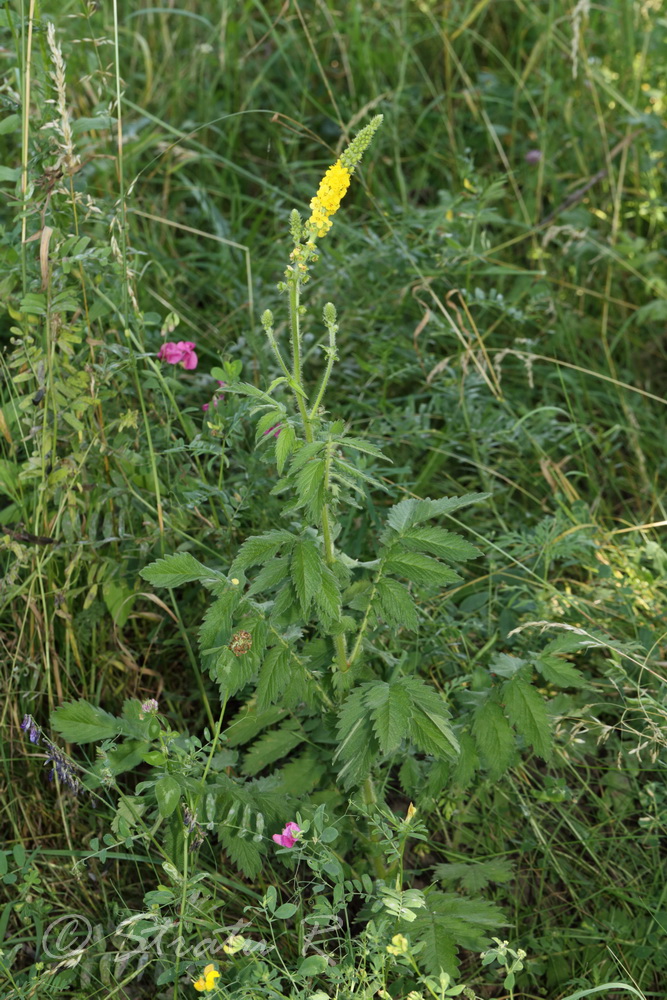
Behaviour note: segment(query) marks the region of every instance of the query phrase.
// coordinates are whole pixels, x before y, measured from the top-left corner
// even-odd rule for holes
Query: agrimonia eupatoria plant
[[[403,853],[386,849],[396,838],[385,799],[392,787],[411,797],[438,796],[449,786],[465,787],[479,768],[496,777],[508,768],[523,745],[547,759],[552,747],[544,699],[532,683],[536,672],[548,682],[566,687],[582,683],[581,675],[559,656],[584,646],[580,637],[559,641],[532,657],[498,655],[485,675],[458,700],[455,720],[444,695],[417,673],[418,659],[405,653],[404,638],[420,628],[423,598],[462,579],[457,567],[479,555],[478,548],[437,521],[485,498],[483,493],[433,499],[409,497],[389,507],[371,558],[359,559],[346,553],[345,517],[348,507],[366,508],[369,489],[387,490],[373,473],[373,463],[388,461],[372,443],[350,434],[343,421],[331,418],[323,405],[337,355],[338,316],[332,302],[323,307],[323,369],[315,390],[304,376],[301,293],[318,258],[318,241],[327,235],[355,169],[383,118],[378,115],[360,132],[322,180],[305,223],[296,211],[289,222],[293,246],[280,290],[286,296],[289,314],[289,351],[282,344],[269,309],[261,319],[279,373],[264,390],[241,380],[239,361],[212,370],[227,395],[245,397],[257,419],[256,441],[274,448],[278,479],[272,493],[283,497],[284,524],[245,539],[228,567],[208,567],[185,550],[153,562],[141,574],[153,586],[175,589],[196,582],[211,593],[212,601],[199,630],[200,658],[221,696],[218,723],[201,738],[173,731],[155,704],[127,701],[121,719],[82,701],[61,706],[54,714],[53,727],[70,742],[102,742],[97,764],[82,785],[118,788],[118,775],[144,763],[153,771],[129,796],[121,794],[114,830],[123,839],[155,838],[162,825],[161,849],[172,872],[186,884],[191,852],[219,838],[229,858],[248,878],[256,879],[276,841],[289,868],[315,809],[312,794],[342,826],[340,859],[364,836],[364,862],[377,880],[370,892],[392,916],[392,932],[401,956],[406,924],[422,945],[414,953],[429,975],[457,975],[456,946],[484,947],[486,934],[500,923],[500,910],[454,891],[404,889]],[[344,876],[338,860],[326,872],[337,886]],[[333,887],[339,903],[345,890]]]

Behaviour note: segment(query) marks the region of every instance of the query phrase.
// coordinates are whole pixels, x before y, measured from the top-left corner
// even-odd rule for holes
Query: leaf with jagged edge
[[[257,846],[251,837],[240,838],[234,829],[219,825],[218,834],[228,856],[237,869],[247,878],[255,880],[262,869],[262,856]]]
[[[283,556],[278,558],[273,558],[266,562],[253,581],[245,594],[249,597],[259,593],[269,590],[285,580],[289,575],[289,556]]]
[[[418,629],[419,621],[415,603],[408,590],[404,585],[395,580],[388,578],[383,578],[378,581],[374,601],[374,609],[379,618],[383,618],[390,626],[404,626],[414,631]]]
[[[581,672],[564,658],[547,653],[543,651],[533,658],[533,665],[546,680],[562,688],[579,688],[588,686],[585,678]]]
[[[275,440],[275,451],[277,468],[279,475],[282,475],[286,463],[290,455],[295,449],[297,445],[297,438],[293,427],[289,424],[284,423],[279,435]]]
[[[211,570],[189,553],[177,553],[157,560],[142,569],[139,574],[154,587],[174,588],[190,582],[200,582],[209,589],[216,586],[225,581],[225,575]]]
[[[421,553],[404,550],[394,545],[388,554],[384,566],[385,572],[404,577],[415,583],[436,586],[440,586],[460,582],[462,579],[460,575],[449,567]]]
[[[378,754],[379,748],[373,732],[370,717],[364,703],[365,693],[372,683],[359,685],[348,697],[339,712],[338,731],[339,745],[333,757],[334,764],[339,758],[343,763],[338,775],[340,781],[346,789],[362,783],[370,772],[371,767]]]
[[[423,525],[409,528],[400,535],[400,544],[408,549],[427,552],[432,556],[456,562],[464,561],[475,558],[480,555],[480,550],[459,534],[436,526]]]
[[[290,565],[291,578],[298,597],[304,617],[307,615],[313,598],[321,586],[323,563],[322,558],[314,541],[308,538],[299,540],[292,550]]]
[[[390,509],[387,519],[387,525],[401,534],[407,529],[428,519],[450,513],[461,508],[488,498],[491,494],[485,493],[470,493],[460,497],[442,498],[437,500],[409,498],[400,502]]]
[[[265,656],[260,668],[259,679],[256,691],[257,707],[260,712],[276,702],[291,680],[291,671],[290,662],[291,658],[289,648],[281,644],[272,647]]]
[[[455,978],[458,973],[457,953],[459,947],[478,952],[487,945],[489,932],[505,924],[504,913],[492,903],[479,899],[470,899],[454,893],[431,891],[426,893],[426,907],[417,911],[416,919],[407,925],[407,931],[413,934],[416,941],[424,942],[424,947],[419,957],[431,975],[438,976],[442,971]]]
[[[339,621],[341,614],[341,594],[337,579],[332,571],[326,566],[322,564],[321,571],[321,579],[319,587],[315,594],[315,600],[322,614],[329,621]]]
[[[297,536],[284,529],[276,529],[260,535],[248,537],[241,546],[233,562],[229,572],[230,577],[243,574],[250,567],[257,564],[263,564],[275,556],[281,549],[290,550],[297,540]]]
[[[552,749],[551,732],[544,699],[534,687],[522,679],[520,675],[516,675],[502,685],[501,695],[508,719],[516,729],[533,748],[537,754],[545,760],[550,760]]]
[[[379,682],[374,684],[366,690],[365,703],[371,714],[374,731],[383,754],[389,754],[397,750],[403,739],[407,736],[412,715],[412,704],[406,689],[400,683],[390,684]]]
[[[435,877],[444,883],[460,882],[461,887],[468,892],[477,892],[483,890],[491,883],[501,884],[510,881],[514,875],[513,865],[507,859],[497,858],[485,861],[446,863],[436,865],[433,870]]]
[[[302,730],[292,723],[287,723],[279,729],[266,732],[258,739],[246,753],[243,762],[242,770],[246,775],[254,776],[270,764],[285,757],[296,747],[303,743],[306,737]]]
[[[489,776],[493,781],[506,772],[509,767],[515,752],[515,739],[511,728],[499,704],[488,697],[485,702],[476,710],[473,721],[472,730],[480,755],[489,772]]]

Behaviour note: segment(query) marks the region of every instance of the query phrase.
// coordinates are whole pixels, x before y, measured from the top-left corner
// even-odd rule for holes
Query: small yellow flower
[[[192,980],[193,985],[197,991],[201,992],[213,990],[215,987],[215,980],[220,977],[220,973],[215,968],[214,964],[208,964],[205,968],[201,977],[197,980]]]
[[[390,955],[399,956],[407,953],[409,948],[409,942],[402,934],[398,934],[392,937],[392,944],[386,946],[386,950]]]
[[[410,822],[415,815],[417,811],[416,807],[411,802],[408,807],[406,815],[406,822]]]
[[[245,944],[245,938],[240,935],[232,935],[223,946],[223,951],[227,954],[231,955],[235,954],[243,948]]]
[[[312,214],[307,224],[315,229],[319,237],[326,235],[332,224],[329,218],[338,210],[342,199],[349,188],[351,173],[338,159],[327,171],[319,186],[316,196],[312,199],[310,205]]]
[[[231,584],[235,586],[238,586],[240,581],[239,580],[238,578],[232,578],[231,580]]]

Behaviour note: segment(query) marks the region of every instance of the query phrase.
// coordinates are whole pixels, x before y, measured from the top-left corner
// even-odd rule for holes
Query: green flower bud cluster
[[[360,161],[365,151],[370,144],[375,133],[383,121],[383,115],[377,115],[372,119],[368,125],[361,129],[340,157],[340,163],[351,173]]]

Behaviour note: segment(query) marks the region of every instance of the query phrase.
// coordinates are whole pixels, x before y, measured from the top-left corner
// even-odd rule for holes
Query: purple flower
[[[301,832],[301,828],[294,822],[288,822],[283,829],[282,833],[273,835],[272,839],[282,847],[291,848],[295,846],[297,839],[297,835]]]
[[[142,703],[141,707],[141,711],[140,718],[147,714],[152,714],[157,712],[159,708],[158,700],[151,698]]]
[[[40,729],[34,721],[31,715],[26,714],[24,717],[20,727],[23,732],[29,731],[29,739],[31,743],[38,744],[42,734]]]
[[[529,164],[533,165],[539,163],[542,158],[542,152],[537,149],[532,149],[527,151],[524,157],[525,161]]]
[[[58,780],[77,795],[81,788],[80,782],[75,770],[78,766],[67,757],[64,752],[57,747],[49,740],[45,740],[47,751],[47,763],[52,763],[52,768],[49,774],[49,780],[52,781],[55,773],[58,777]]]
[[[280,423],[274,425],[268,429],[264,432],[264,436],[274,433],[273,434],[274,437],[279,437],[280,433],[281,433],[282,427]]]

